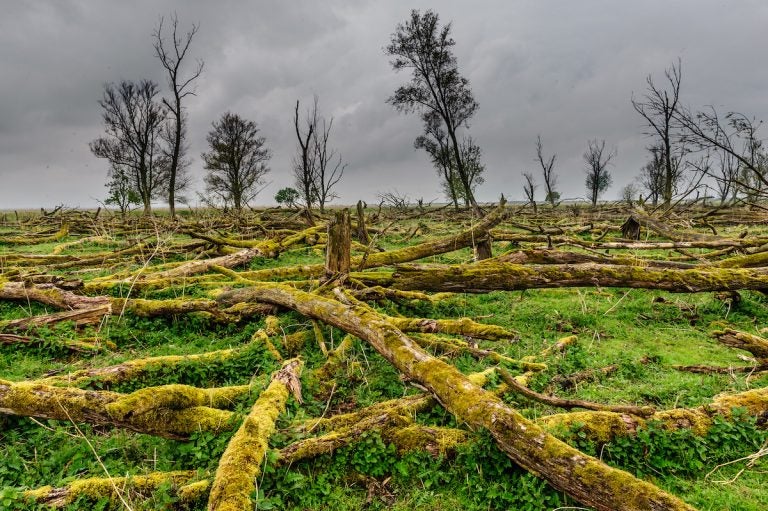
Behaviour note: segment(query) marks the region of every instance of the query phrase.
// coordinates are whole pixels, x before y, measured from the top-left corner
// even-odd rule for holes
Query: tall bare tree
[[[333,124],[333,116],[327,121],[322,117],[322,127],[318,126],[320,121],[316,121],[312,142],[315,154],[315,170],[313,178],[313,193],[321,213],[324,213],[326,203],[338,197],[334,191],[335,187],[342,178],[346,166],[337,150],[328,145]]]
[[[450,37],[451,23],[440,27],[438,15],[429,9],[423,14],[413,9],[409,20],[397,26],[385,51],[392,59],[391,63],[395,71],[407,69],[412,71],[410,82],[397,88],[395,92],[387,101],[401,112],[419,112],[427,128],[435,115],[441,120],[450,145],[457,174],[470,204],[478,216],[482,216],[482,212],[477,203],[472,190],[469,172],[462,157],[458,132],[461,127],[465,126],[478,107],[469,86],[469,81],[460,75],[452,48],[456,42]]]
[[[605,140],[599,141],[595,139],[588,141],[588,150],[584,153],[583,157],[587,167],[586,173],[587,175],[585,183],[593,207],[595,207],[600,195],[612,184],[612,178],[607,168],[617,153],[615,149],[608,151],[605,150]]]
[[[555,207],[558,203],[561,194],[556,190],[557,180],[557,176],[554,172],[554,165],[556,158],[556,154],[553,154],[550,158],[546,158],[543,153],[543,146],[540,134],[537,138],[536,144],[537,160],[541,166],[546,192],[545,200]]]
[[[303,200],[308,222],[314,224],[311,209],[314,199],[314,183],[315,169],[317,165],[314,148],[312,144],[314,134],[317,128],[318,117],[317,112],[317,97],[315,97],[312,109],[307,112],[304,131],[300,126],[299,111],[300,103],[297,99],[293,120],[298,143],[297,154],[293,160],[293,168],[296,186]]]
[[[219,120],[212,123],[212,128],[207,137],[210,151],[201,155],[208,173],[205,178],[207,192],[218,196],[226,206],[231,204],[234,210],[238,213],[261,191],[265,176],[269,171],[268,162],[271,157],[271,151],[265,146],[266,138],[259,135],[257,124],[227,111]]]
[[[680,107],[681,62],[679,58],[677,63],[665,70],[666,88],[658,87],[650,74],[646,79],[647,87],[642,99],[637,99],[633,96],[631,100],[635,111],[641,115],[646,122],[648,130],[646,134],[657,139],[656,145],[661,146],[664,166],[664,182],[661,195],[665,205],[669,206],[675,191],[675,187],[681,176],[682,162],[684,155],[684,149],[682,145],[675,142],[679,140],[680,125],[677,114]]]
[[[171,113],[172,121],[168,126],[166,134],[168,145],[169,164],[168,173],[168,202],[171,218],[175,217],[175,209],[176,193],[188,186],[189,181],[184,174],[189,164],[184,156],[186,151],[185,141],[186,129],[186,119],[182,102],[187,96],[196,95],[191,85],[202,73],[204,65],[203,60],[198,60],[194,69],[186,75],[182,75],[182,64],[187,54],[193,38],[199,29],[199,25],[195,25],[182,36],[179,32],[178,18],[175,14],[171,16],[170,35],[164,35],[164,18],[160,19],[158,26],[153,34],[155,54],[160,61],[167,73],[168,85],[172,95],[171,99],[163,98],[163,103]]]
[[[122,81],[119,85],[105,84],[103,98],[98,103],[103,108],[103,119],[106,135],[91,142],[90,149],[96,157],[108,159],[111,169],[118,169],[129,178],[130,186],[140,198],[143,205],[145,215],[151,215],[151,200],[164,192],[167,186],[168,162],[160,146],[161,133],[166,117],[166,111],[162,104],[156,100],[159,90],[155,81],[143,80],[138,82]]]

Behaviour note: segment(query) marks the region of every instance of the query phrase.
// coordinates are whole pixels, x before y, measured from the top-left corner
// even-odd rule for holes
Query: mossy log
[[[486,358],[498,364],[502,364],[527,371],[542,371],[547,369],[546,365],[528,361],[515,359],[500,354],[494,351],[480,348],[459,340],[437,336],[432,334],[415,334],[411,337],[423,348],[429,348],[436,349],[447,355],[467,353],[476,358],[481,359]]]
[[[540,243],[550,245],[564,245],[577,246],[590,249],[609,250],[671,250],[697,248],[713,249],[732,248],[744,248],[761,246],[766,243],[766,238],[737,238],[733,239],[723,238],[718,238],[706,240],[686,241],[648,241],[644,242],[634,241],[593,241],[567,236],[556,236],[533,234],[525,234],[495,230],[491,230],[491,234],[495,241],[505,241],[517,243]]]
[[[469,265],[410,264],[398,266],[395,272],[353,273],[352,277],[370,285],[388,285],[396,289],[447,292],[485,293],[491,291],[510,291],[540,288],[591,287],[615,287],[653,289],[684,293],[751,289],[756,290],[768,289],[768,268],[754,269],[728,269],[712,268],[688,269],[654,268],[587,263],[570,265],[521,265],[505,263],[488,263]]]
[[[17,345],[40,346],[59,348],[78,353],[89,354],[94,354],[109,349],[114,349],[114,344],[107,342],[95,342],[79,340],[61,339],[50,340],[26,335],[21,335],[5,333],[0,333],[0,345]]]
[[[113,500],[119,500],[118,491],[121,495],[126,493],[132,496],[139,495],[147,499],[162,486],[171,485],[177,489],[189,483],[198,476],[195,471],[176,471],[172,472],[161,472],[123,477],[105,477],[80,479],[58,488],[48,486],[26,491],[22,494],[28,499],[35,500],[38,504],[42,504],[56,508],[64,507],[82,497],[95,500],[106,498]],[[191,493],[186,493],[187,498],[182,500],[186,502],[191,502]]]
[[[735,408],[743,409],[750,416],[756,418],[764,424],[768,414],[768,387],[735,394],[723,394],[714,398],[712,402],[698,407],[686,409],[682,408],[660,411],[644,418],[634,415],[604,411],[584,411],[550,415],[538,418],[535,422],[546,429],[562,431],[576,429],[590,440],[601,443],[606,443],[620,436],[629,436],[635,434],[639,428],[645,427],[649,422],[653,422],[668,430],[690,429],[696,435],[704,435],[714,423],[715,417],[729,418]]]
[[[33,301],[59,309],[67,310],[72,309],[88,309],[110,305],[110,298],[105,296],[85,296],[76,294],[70,291],[64,290],[50,284],[26,284],[22,282],[6,282],[0,284],[0,300]]]
[[[275,422],[280,413],[284,411],[289,394],[293,393],[296,399],[301,402],[299,376],[303,363],[298,359],[293,359],[286,362],[280,371],[275,374],[269,386],[259,397],[252,409],[230,441],[220,460],[211,488],[208,505],[209,511],[240,511],[252,508],[251,495],[256,490],[256,478],[260,472],[262,463],[268,446],[268,440],[275,428]]]
[[[567,493],[578,501],[601,510],[689,510],[694,509],[682,501],[653,485],[586,455],[555,438],[503,402],[495,395],[474,384],[454,367],[430,355],[378,313],[365,306],[348,306],[336,301],[278,285],[266,285],[233,292],[246,294],[250,298],[290,308],[310,317],[319,319],[369,342],[375,349],[407,377],[425,386],[445,408],[472,427],[486,428],[491,433],[500,449],[521,466],[545,479],[556,488]]]
[[[685,269],[696,268],[695,264],[691,263],[649,259],[624,255],[610,256],[599,254],[588,254],[552,249],[527,249],[508,252],[483,262],[483,263],[500,262],[518,264],[567,264],[594,263],[651,267],[681,268]]]
[[[0,332],[24,332],[38,328],[48,327],[55,324],[68,321],[72,322],[75,327],[81,327],[87,325],[96,324],[102,321],[106,315],[111,314],[111,306],[107,303],[94,307],[77,309],[69,311],[65,311],[49,314],[11,320],[0,321]]]
[[[121,400],[130,400],[132,396],[106,391],[95,391],[45,385],[38,382],[11,382],[0,380],[0,413],[14,415],[101,425],[110,425],[138,432],[176,439],[183,439],[197,431],[219,431],[231,429],[233,413],[204,406],[176,407],[174,399],[164,399],[162,386],[140,390],[143,397],[156,398],[161,405],[156,407],[146,406],[134,414],[120,405]],[[170,391],[176,399],[184,393],[175,388]],[[187,387],[188,393],[198,397],[198,389]]]
[[[476,322],[469,318],[449,319],[411,318],[387,317],[395,327],[404,332],[439,333],[457,335],[473,338],[497,341],[503,340],[514,341],[519,338],[519,333],[509,330],[497,325],[484,324]]]
[[[713,332],[712,335],[722,344],[734,348],[747,351],[757,358],[759,362],[768,363],[768,340],[756,335],[731,329]]]
[[[26,235],[10,237],[0,237],[0,245],[6,244],[13,245],[29,245],[54,242],[54,241],[58,241],[66,237],[70,231],[70,226],[68,223],[64,223],[58,231],[50,235]]]

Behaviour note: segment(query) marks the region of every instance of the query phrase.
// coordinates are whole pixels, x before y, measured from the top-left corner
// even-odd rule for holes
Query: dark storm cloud
[[[558,153],[557,171],[565,197],[583,196],[582,154],[589,138],[603,138],[618,150],[610,199],[635,175],[645,159],[642,121],[631,109],[630,95],[643,93],[645,76],[652,72],[660,81],[664,69],[681,56],[683,63],[683,100],[696,107],[711,104],[768,119],[768,73],[763,54],[768,5],[760,1],[548,1],[423,2],[299,1],[156,2],[76,1],[4,2],[0,22],[0,208],[63,204],[92,207],[103,196],[106,164],[90,155],[87,143],[102,133],[99,101],[105,82],[149,78],[164,84],[164,75],[153,55],[151,34],[159,18],[176,11],[184,28],[194,22],[202,25],[190,52],[205,61],[205,72],[197,84],[198,95],[188,101],[192,170],[198,190],[202,181],[200,155],[210,123],[228,109],[258,122],[274,153],[270,187],[258,198],[267,204],[278,188],[291,185],[290,166],[295,144],[291,118],[296,99],[301,99],[303,112],[317,93],[323,114],[335,116],[333,142],[350,165],[340,186],[341,202],[375,198],[377,192],[395,190],[432,200],[441,194],[426,156],[412,148],[420,129],[418,118],[398,113],[384,102],[397,85],[408,79],[408,73],[394,74],[383,51],[396,24],[407,18],[410,8],[434,8],[445,22],[452,21],[460,70],[470,81],[481,108],[471,122],[471,134],[483,148],[488,180],[477,195],[484,200],[495,200],[500,193],[520,199],[520,172],[537,170],[533,142],[541,133],[546,151]]]

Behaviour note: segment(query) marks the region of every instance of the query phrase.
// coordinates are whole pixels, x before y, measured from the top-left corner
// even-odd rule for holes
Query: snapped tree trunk
[[[328,280],[335,278],[344,278],[349,274],[350,266],[351,228],[350,214],[348,208],[336,213],[329,223],[327,228],[328,238],[326,249],[325,274],[325,279]]]

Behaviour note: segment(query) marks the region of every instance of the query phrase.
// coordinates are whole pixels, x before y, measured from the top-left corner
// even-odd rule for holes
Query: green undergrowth
[[[759,292],[742,292],[740,303],[723,302],[711,293],[679,294],[641,290],[589,288],[536,290],[479,295],[459,294],[431,303],[409,301],[380,303],[373,306],[388,315],[431,318],[470,318],[516,332],[514,338],[499,341],[471,340],[480,348],[493,350],[515,360],[530,357],[548,368],[527,381],[538,392],[613,404],[649,405],[659,409],[701,406],[721,392],[738,392],[768,385],[768,376],[750,377],[746,374],[696,374],[675,369],[675,365],[743,366],[739,351],[720,345],[710,332],[727,327],[754,333],[768,324],[768,299]],[[540,511],[583,507],[510,461],[484,432],[471,432],[470,440],[442,458],[419,451],[401,455],[377,433],[371,431],[350,446],[288,467],[277,466],[272,450],[254,497],[257,509],[443,511],[447,509]],[[34,332],[43,342],[36,346],[0,345],[0,379],[19,381],[150,357],[193,354],[236,348],[238,356],[205,364],[183,362],[171,368],[151,367],[138,378],[109,386],[110,390],[127,393],[146,387],[176,383],[205,387],[252,384],[253,390],[232,406],[236,414],[245,414],[280,363],[261,343],[251,343],[252,335],[266,324],[262,317],[235,324],[220,324],[205,314],[196,313],[165,318],[140,318],[128,313],[80,330],[68,323]],[[0,510],[36,509],[20,500],[18,491],[47,485],[60,486],[85,477],[120,476],[170,470],[198,469],[200,478],[211,478],[232,433],[199,432],[182,442],[107,428],[0,415]],[[588,441],[577,426],[559,433],[574,446],[663,487],[701,510],[759,510],[768,508],[768,488],[764,485],[768,457],[753,457],[768,441],[764,423],[736,410],[732,420],[717,419],[704,438],[685,430],[670,433],[653,422],[633,435],[600,445]],[[280,334],[272,339],[285,358],[299,354],[304,360],[303,405],[291,400],[270,443],[275,450],[302,438],[290,429],[296,421],[348,412],[386,400],[421,392],[366,343],[355,338],[333,381],[314,381],[309,375],[326,361],[312,338],[289,353]],[[143,292],[128,285],[110,290],[111,296],[155,299],[210,298],[210,288],[196,283]],[[429,225],[412,239],[404,241],[421,220],[411,220],[376,241],[382,248],[393,249],[457,231],[459,225]],[[323,256],[313,247],[297,246],[275,259],[254,259],[247,267],[252,270],[323,262]],[[160,488],[149,500],[126,493],[132,509],[206,509],[204,500],[183,507],[171,486]],[[177,255],[147,261],[146,255],[77,275],[83,280],[184,258]],[[460,352],[433,352],[468,375],[495,365],[491,361]],[[0,302],[0,321],[54,312],[51,308],[32,303]],[[420,425],[465,428],[453,415],[436,405],[412,418]],[[510,393],[503,399],[531,419],[562,411]],[[57,340],[98,337],[112,347],[89,355],[65,350]],[[286,334],[313,328],[310,322],[294,313],[279,312],[280,326]],[[0,248],[3,253],[49,253],[57,244],[78,239],[72,235],[58,243]],[[471,250],[465,249],[425,260],[437,263],[471,262]],[[93,242],[66,249],[63,254],[86,254],[120,246]],[[121,509],[120,504],[80,500],[68,509]],[[322,324],[327,348],[336,348],[346,334]],[[579,339],[561,352],[540,355],[560,339],[575,335]],[[572,385],[561,382],[562,377],[591,371],[595,376]],[[106,388],[96,378],[80,386],[93,389]],[[176,233],[167,242],[186,243],[191,239]],[[514,376],[523,373],[514,363],[506,367]],[[497,375],[490,377],[489,389],[501,384]],[[671,253],[657,250],[650,255],[666,259]],[[495,252],[516,247],[496,243]]]

